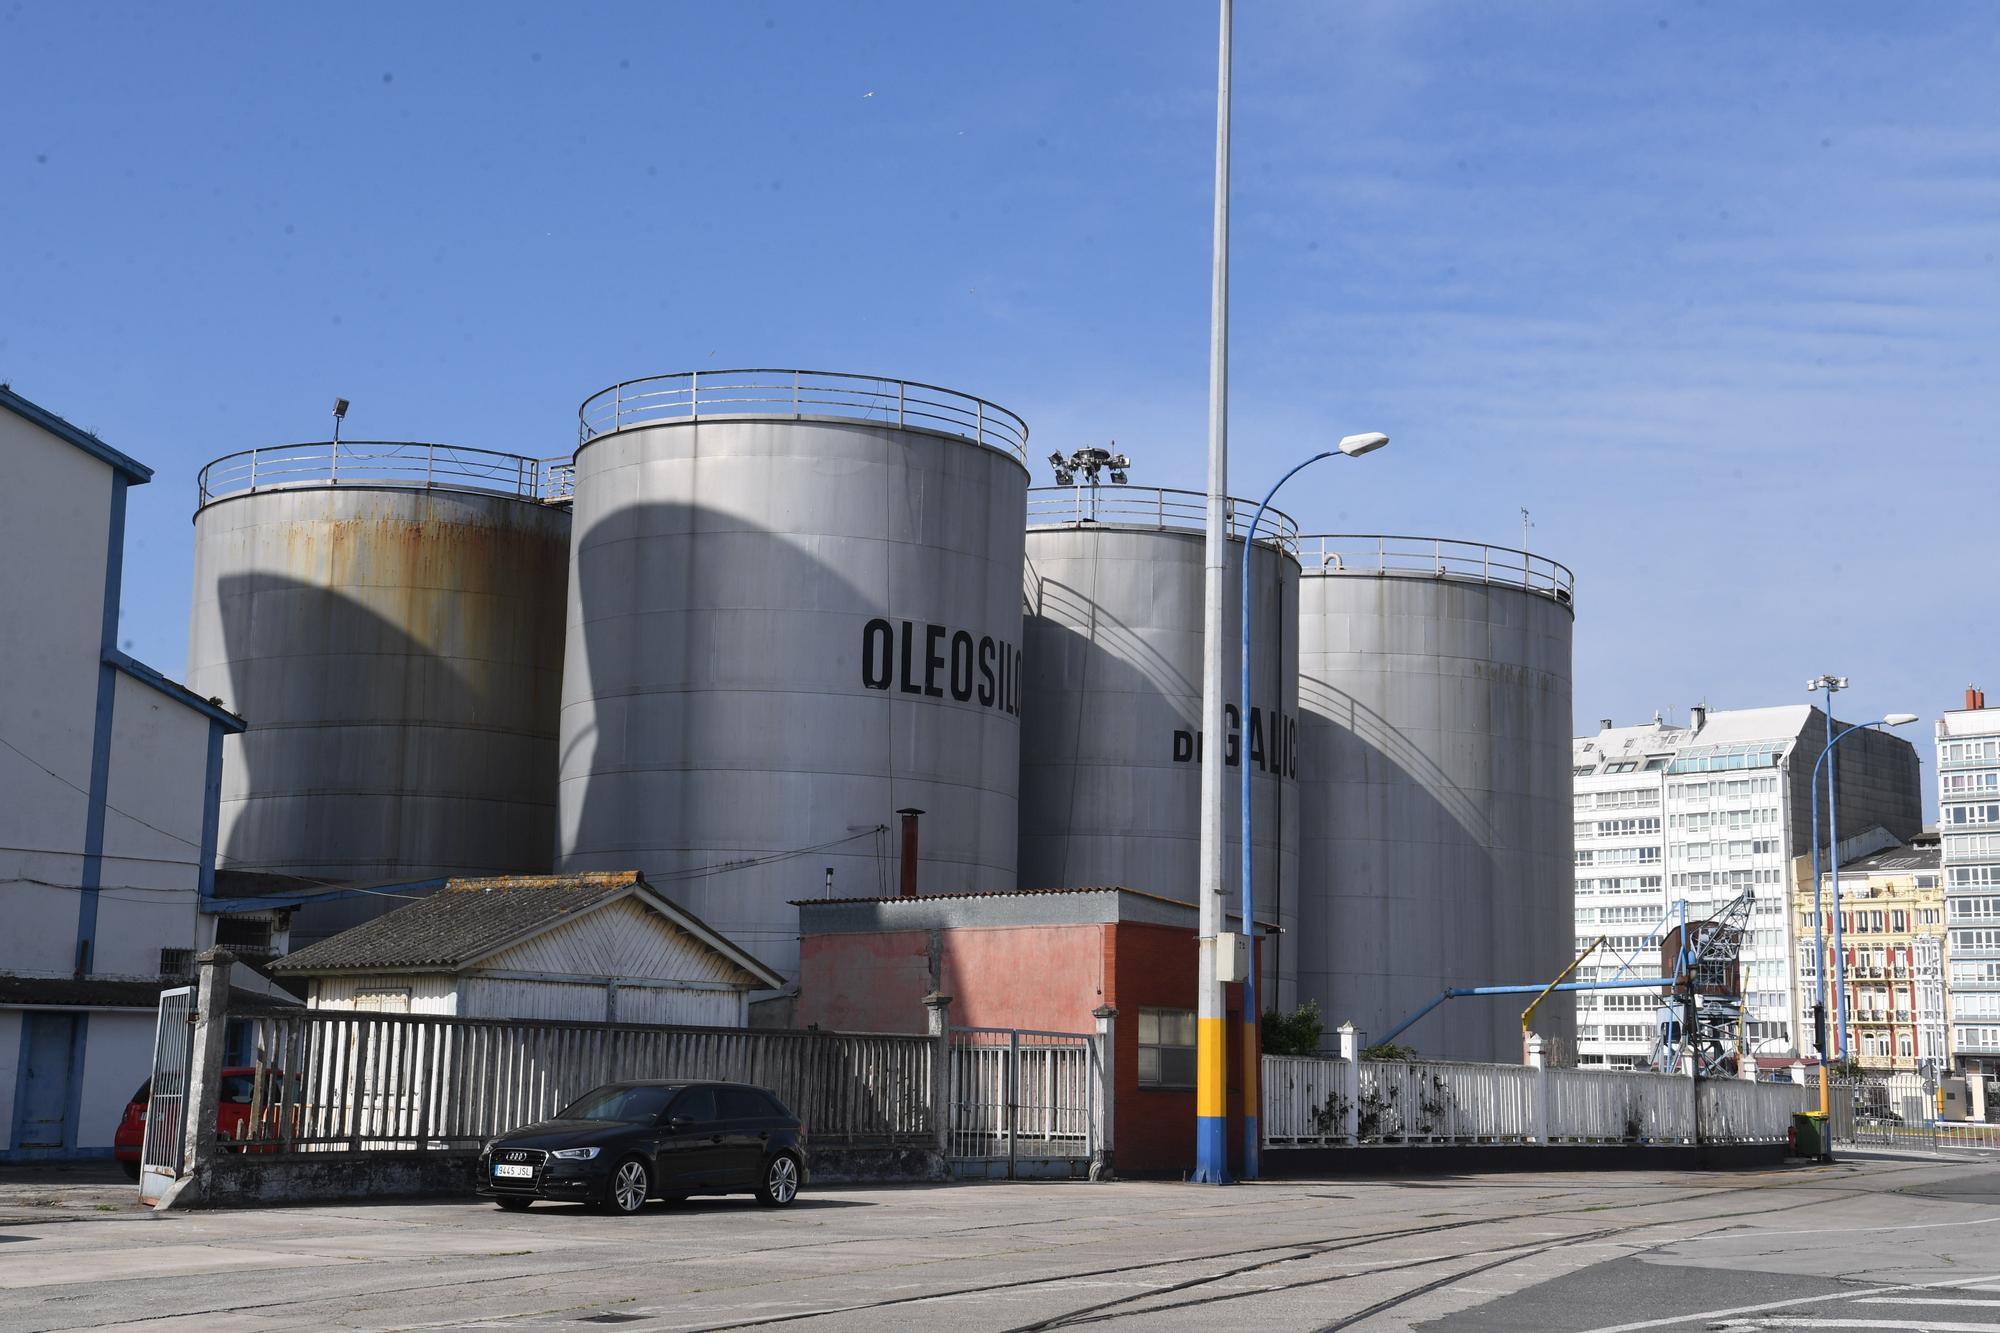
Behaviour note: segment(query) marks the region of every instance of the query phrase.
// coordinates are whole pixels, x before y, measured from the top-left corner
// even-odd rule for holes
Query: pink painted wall
[[[795,1021],[801,1027],[811,1024],[838,1031],[925,1033],[928,1017],[921,1000],[930,990],[928,954],[929,931],[916,930],[865,934],[805,936],[801,942],[800,992]],[[953,1023],[964,1022],[954,1012]]]
[[[993,927],[951,930],[944,933],[944,993],[953,996],[952,1023],[956,1026],[1009,1027],[1080,1033],[1095,1031],[1092,1011],[1103,1003],[1104,927],[1096,924],[1024,927]]]

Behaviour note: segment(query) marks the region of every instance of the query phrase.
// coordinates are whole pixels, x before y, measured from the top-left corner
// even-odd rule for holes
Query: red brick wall
[[[1116,1022],[1114,1160],[1121,1173],[1180,1175],[1194,1166],[1195,1099],[1193,1090],[1141,1088],[1138,1083],[1138,1021],[1141,1008],[1197,1009],[1199,940],[1196,932],[1184,928],[1126,922],[1107,931],[1105,973],[1110,979],[1110,1001],[1119,1011]],[[1240,985],[1225,987],[1228,1008],[1229,1142],[1232,1168],[1239,1164],[1242,1132],[1241,1078],[1243,1065]]]

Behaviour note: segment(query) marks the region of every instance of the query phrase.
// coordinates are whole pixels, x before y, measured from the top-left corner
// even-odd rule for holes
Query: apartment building
[[[1793,999],[1796,950],[1790,902],[1791,865],[1812,847],[1812,772],[1825,744],[1827,715],[1809,704],[1735,710],[1692,709],[1685,727],[1656,717],[1646,725],[1618,727],[1605,718],[1596,734],[1573,740],[1576,944],[1580,951],[1602,934],[1609,943],[1585,969],[1583,979],[1654,975],[1659,967],[1659,941],[1684,909],[1691,920],[1709,916],[1747,890],[1755,895],[1742,955],[1746,1046],[1764,1056],[1796,1055],[1800,1048]],[[1919,762],[1913,746],[1896,736],[1871,731],[1852,736],[1836,750],[1838,821],[1848,829],[1885,828],[1898,840],[1914,837],[1922,828]],[[1658,994],[1650,991],[1579,992],[1576,1024],[1580,1065],[1631,1068],[1649,1060],[1658,1034]]]
[[[1957,1070],[1991,1075],[2000,1064],[2000,708],[1987,708],[1983,690],[1968,687],[1963,708],[1944,712],[1936,726],[1939,825],[1949,951],[1948,968],[1953,1054]]]
[[[1845,1039],[1832,1047],[1872,1072],[1935,1072],[1950,1067],[1945,976],[1948,956],[1938,834],[1931,830],[1908,843],[1844,859],[1837,875],[1822,874],[1817,927],[1809,858],[1800,858],[1801,872],[1794,887],[1793,916],[1798,944],[1794,1009],[1803,1053],[1811,1053],[1812,1015],[1822,966],[1829,980],[1826,1000],[1830,1030],[1845,1012]],[[1835,967],[1836,920],[1844,963],[1844,987],[1833,983],[1843,970]]]

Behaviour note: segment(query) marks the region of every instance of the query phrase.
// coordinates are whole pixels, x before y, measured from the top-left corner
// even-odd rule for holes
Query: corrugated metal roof
[[[908,897],[892,895],[791,900],[793,906],[811,906],[833,904],[883,903],[966,899],[1015,898],[1043,895],[1061,895],[1115,892],[1191,908],[1195,905],[1180,900],[1123,886],[1104,885],[1057,888],[972,891],[942,893],[922,893]]]
[[[896,895],[792,900],[791,905],[801,907],[870,904],[904,904],[964,900],[1014,900],[1032,897],[1116,893],[1197,912],[1198,905],[1184,900],[1120,885],[1102,885],[1053,888],[976,891],[922,894],[907,897]],[[1233,898],[1225,907],[1225,916],[1235,919],[1238,915]],[[1259,919],[1256,924],[1267,931],[1280,929],[1276,923]]]

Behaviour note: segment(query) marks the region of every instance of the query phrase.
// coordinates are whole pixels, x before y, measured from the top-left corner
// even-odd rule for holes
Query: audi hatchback
[[[651,1198],[675,1201],[694,1195],[751,1193],[768,1207],[790,1206],[806,1179],[806,1136],[801,1122],[768,1090],[744,1084],[681,1081],[611,1083],[584,1094],[554,1118],[496,1136],[481,1153],[477,1191],[507,1210],[525,1209],[538,1199],[577,1201],[620,1214],[637,1214]]]

